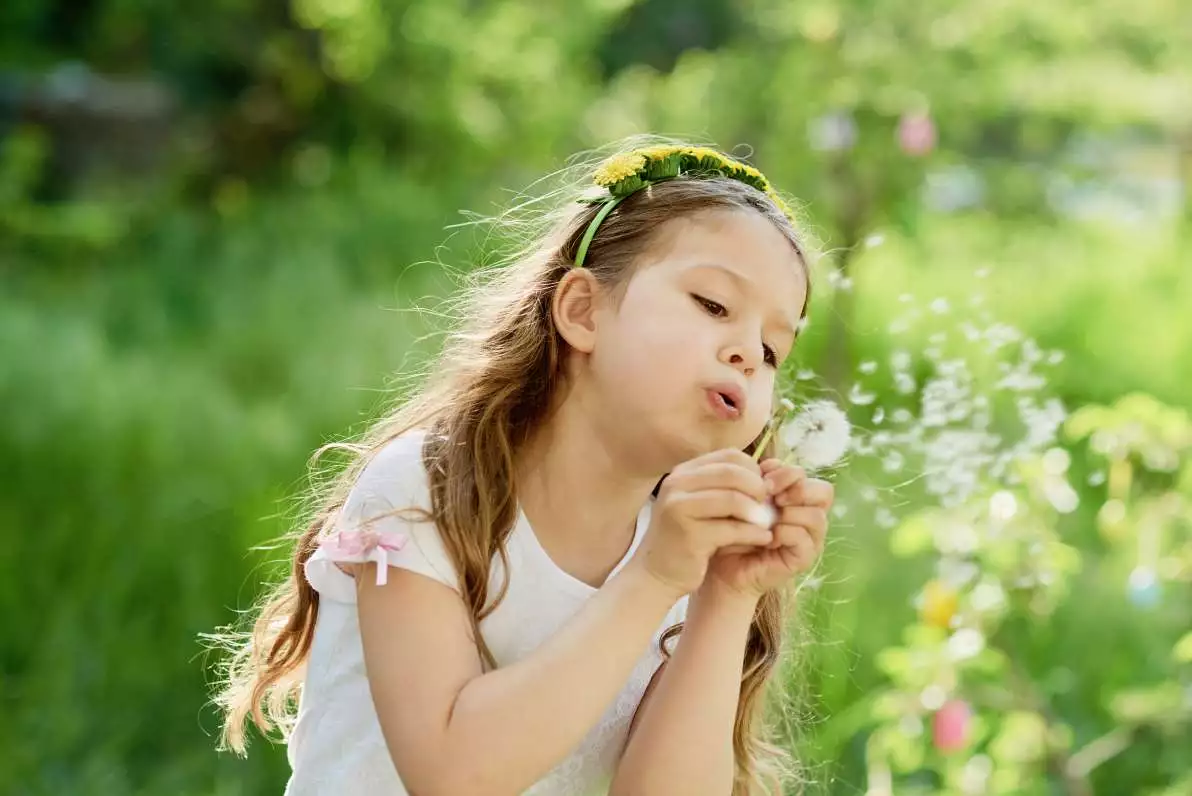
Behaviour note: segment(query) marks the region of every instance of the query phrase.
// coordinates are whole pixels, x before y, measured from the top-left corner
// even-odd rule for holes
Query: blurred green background
[[[468,211],[491,216],[573,153],[644,131],[697,137],[749,158],[804,205],[807,224],[823,242],[811,326],[790,374],[800,393],[846,404],[865,442],[841,476],[834,537],[785,685],[801,704],[792,737],[812,793],[1192,794],[1192,275],[1192,6],[1173,0],[984,0],[968,3],[838,0],[536,0],[221,0],[204,4],[114,0],[7,0],[0,7],[0,642],[0,792],[15,794],[279,794],[287,776],[283,748],[258,741],[246,761],[214,752],[217,718],[207,702],[212,674],[199,637],[247,608],[285,551],[251,549],[288,531],[313,448],[357,430],[391,398],[393,380],[434,352],[436,317],[401,311],[451,296],[449,272],[484,260],[487,238],[443,230]],[[1071,413],[1056,432],[1013,449],[1014,428],[1054,398]],[[992,466],[945,429],[976,429],[1007,459]],[[932,413],[940,389],[962,384],[964,396],[942,420]],[[966,487],[934,489],[932,476],[975,474]],[[1026,386],[1008,379],[1018,361],[1043,374]]]

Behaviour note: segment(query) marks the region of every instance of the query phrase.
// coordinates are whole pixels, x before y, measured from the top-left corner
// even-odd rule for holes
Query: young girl
[[[296,546],[291,576],[264,606],[249,640],[232,659],[221,701],[226,710],[225,743],[243,752],[248,715],[262,730],[285,729],[293,772],[286,794],[445,795],[668,794],[721,796],[774,791],[772,750],[760,736],[759,705],[777,659],[782,625],[779,587],[814,564],[822,548],[833,489],[776,459],[751,456],[771,418],[777,371],[789,354],[808,303],[809,274],[800,234],[762,174],[711,149],[657,146],[624,152],[595,171],[596,194],[571,203],[545,238],[478,288],[423,392],[376,426]],[[292,698],[301,695],[295,723],[289,713]]]

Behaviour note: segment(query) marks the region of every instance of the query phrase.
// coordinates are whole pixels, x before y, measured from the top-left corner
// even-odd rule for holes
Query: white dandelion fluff
[[[777,520],[777,511],[772,501],[768,500],[767,502],[760,502],[750,506],[746,520],[750,523],[765,529],[771,529]]]
[[[817,400],[805,404],[796,415],[784,424],[779,432],[781,441],[788,452],[787,458],[794,463],[809,469],[819,469],[831,466],[840,460],[848,449],[851,427],[847,416],[833,401]]]

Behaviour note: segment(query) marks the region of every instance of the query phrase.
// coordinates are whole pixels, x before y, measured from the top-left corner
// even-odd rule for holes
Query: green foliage
[[[897,409],[921,410],[921,394],[878,378],[901,358],[901,376],[923,385],[963,324],[983,313],[1066,358],[1047,371],[1046,388],[1072,409],[1063,436],[1015,469],[1015,484],[987,477],[954,506],[924,488],[921,462],[899,472],[859,456],[842,490],[819,598],[808,607],[812,638],[787,686],[815,696],[797,755],[810,764],[811,792],[932,793],[1188,793],[1192,546],[1192,388],[1183,363],[1192,362],[1192,281],[1187,278],[1192,21],[1181,3],[972,3],[595,0],[568,2],[225,0],[199,10],[126,0],[16,0],[0,7],[0,333],[0,532],[0,705],[0,792],[19,794],[242,794],[281,790],[286,767],[280,750],[260,742],[244,762],[213,751],[216,728],[199,637],[250,605],[286,554],[264,546],[291,528],[306,486],[306,456],[323,441],[349,433],[401,392],[390,376],[411,373],[435,348],[436,317],[406,311],[451,294],[442,264],[471,265],[471,239],[436,248],[461,207],[486,214],[576,150],[644,131],[706,135],[759,165],[776,187],[805,201],[805,225],[826,243],[810,324],[791,374],[811,367],[846,397],[856,365],[879,362],[851,410],[861,430],[879,433]],[[76,175],[80,126],[29,106],[41,73],[74,90],[63,60],[82,61],[101,74],[160,79],[176,97],[165,161],[141,183],[111,170]],[[972,707],[962,742],[946,754],[930,741],[942,693]],[[1004,351],[972,345],[945,352],[969,362],[974,390],[999,382]],[[888,529],[867,506],[888,487],[904,505]],[[977,568],[962,584],[940,576],[942,560]],[[85,143],[114,147],[97,124]]]

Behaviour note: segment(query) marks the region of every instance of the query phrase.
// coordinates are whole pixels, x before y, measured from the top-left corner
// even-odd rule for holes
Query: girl
[[[264,606],[250,637],[232,659],[221,701],[226,710],[225,743],[243,752],[245,719],[287,731],[292,775],[286,793],[375,795],[634,794],[728,795],[760,792],[773,759],[756,721],[764,686],[778,658],[781,626],[779,587],[815,563],[823,545],[832,487],[776,460],[751,457],[771,416],[777,370],[790,352],[809,299],[809,270],[800,235],[762,174],[711,149],[657,145],[614,156],[594,174],[597,194],[569,206],[547,235],[471,294],[466,325],[451,337],[425,391],[376,426],[297,544],[291,576]],[[287,709],[301,695],[295,723]]]

